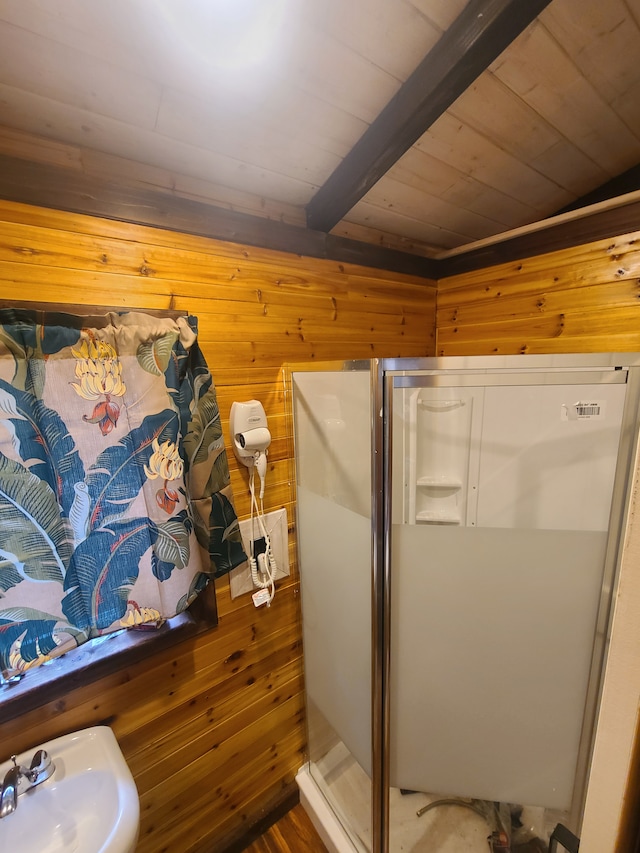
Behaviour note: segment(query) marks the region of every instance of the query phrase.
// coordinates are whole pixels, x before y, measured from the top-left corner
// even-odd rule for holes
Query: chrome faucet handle
[[[25,776],[28,772],[27,768],[17,763],[17,755],[11,755],[11,760],[13,764],[13,768],[9,768],[11,769],[7,772],[10,772],[15,769],[18,772],[19,776]]]
[[[26,774],[30,782],[33,784],[44,781],[50,777],[55,770],[55,765],[47,751],[39,748],[35,753],[31,760],[30,767]]]
[[[35,752],[28,768],[18,764],[16,755],[10,756],[13,764],[6,773],[0,787],[0,820],[16,810],[19,796],[39,784],[49,779],[56,769],[54,763],[49,755],[45,750],[40,749]]]
[[[32,785],[32,780],[30,770],[26,767],[17,763],[17,756],[12,754],[11,759],[13,763],[13,767],[9,769],[5,777],[5,784],[8,778],[16,789],[16,797],[28,790]],[[7,785],[3,784],[3,791]]]

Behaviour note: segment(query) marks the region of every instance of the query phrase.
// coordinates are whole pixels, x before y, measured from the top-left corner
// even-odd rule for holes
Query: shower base
[[[325,845],[330,853],[362,853],[366,848],[354,846],[347,833],[311,775],[308,763],[298,770],[296,778],[300,794],[300,801]]]
[[[370,781],[368,776],[343,744],[339,743],[317,762],[309,762],[301,768],[296,777],[300,792],[300,800],[330,853],[369,853],[371,848],[370,813]],[[439,799],[439,795],[419,793],[402,794],[400,790],[393,787],[390,791],[390,849],[395,853],[424,850],[436,853],[487,853],[489,828],[484,819],[471,811],[455,806],[440,806],[419,817],[415,813],[426,804]],[[548,839],[551,829],[564,815],[539,808],[527,808],[523,816],[534,835]]]

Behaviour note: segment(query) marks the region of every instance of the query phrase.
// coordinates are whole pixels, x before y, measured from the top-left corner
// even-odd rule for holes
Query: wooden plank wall
[[[226,436],[231,401],[257,398],[263,402],[272,434],[265,505],[266,511],[286,506],[290,529],[291,577],[280,585],[272,608],[256,610],[247,595],[232,602],[226,578],[217,584],[220,623],[216,629],[96,683],[85,686],[2,727],[0,759],[68,731],[107,721],[114,731],[136,779],[141,801],[141,834],[137,853],[217,851],[283,797],[303,759],[305,736],[295,534],[281,365],[288,361],[430,355],[434,353],[435,284],[420,279],[240,246],[166,231],[0,201],[0,298],[162,309],[185,309],[200,316],[200,343],[214,375]],[[249,514],[247,480],[229,450],[232,481],[239,516]]]
[[[603,240],[440,280],[438,287],[437,332],[437,351],[439,355],[479,355],[494,354],[640,351],[640,230],[614,239]]]

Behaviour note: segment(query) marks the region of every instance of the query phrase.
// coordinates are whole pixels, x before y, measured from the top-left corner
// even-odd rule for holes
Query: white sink
[[[46,749],[57,767],[51,777],[18,797],[17,810],[0,820],[0,851],[14,850],[23,853],[134,853],[139,825],[139,802],[134,780],[110,728],[101,726],[82,730],[36,746],[17,756],[18,763],[28,767],[36,749]],[[11,764],[6,762],[0,766],[0,784]]]

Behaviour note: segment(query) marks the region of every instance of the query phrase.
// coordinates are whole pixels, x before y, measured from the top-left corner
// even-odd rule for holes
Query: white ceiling
[[[463,0],[0,0],[0,126],[72,145],[84,168],[118,180],[134,180],[228,207],[303,225],[307,204],[467,4]],[[334,227],[333,233],[431,255],[545,218],[640,162],[640,0],[553,0],[534,22],[506,49]],[[26,146],[17,156],[32,156]]]

